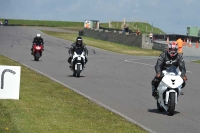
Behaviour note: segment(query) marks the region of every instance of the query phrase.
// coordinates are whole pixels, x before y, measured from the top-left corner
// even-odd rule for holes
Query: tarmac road
[[[178,103],[176,107],[176,111],[174,116],[169,116],[164,113],[159,113],[156,108],[156,100],[151,95],[151,81],[155,75],[154,66],[158,57],[152,57],[134,56],[119,54],[88,46],[89,52],[89,60],[84,71],[81,74],[80,78],[73,77],[67,61],[68,57],[68,49],[72,42],[42,34],[45,45],[45,50],[39,62],[33,61],[33,57],[30,50],[33,37],[39,32],[36,28],[26,27],[2,27],[0,29],[0,54],[4,55],[30,67],[56,80],[97,103],[107,108],[144,128],[150,132],[167,133],[171,132],[178,133],[196,133],[200,132],[200,90],[199,88],[200,84],[199,79],[200,71],[200,65],[198,64],[189,62],[189,60],[200,59],[199,49],[185,47],[184,56],[186,64],[188,81],[184,90],[185,95],[179,97]],[[186,49],[189,52],[186,54]]]

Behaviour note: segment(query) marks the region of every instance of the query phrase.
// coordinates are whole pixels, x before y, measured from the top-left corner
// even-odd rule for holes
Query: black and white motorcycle
[[[80,74],[84,69],[85,62],[86,56],[85,52],[80,49],[82,48],[76,48],[76,52],[75,50],[71,61],[71,67],[72,65],[71,69],[73,72],[73,76],[80,77]]]
[[[178,99],[178,97],[181,93],[182,88],[183,80],[180,75],[181,75],[181,73],[180,71],[178,72],[175,66],[171,66],[165,70],[162,71],[163,77],[157,88],[159,97],[157,100],[157,108],[160,112],[167,111],[168,113],[168,115],[172,116],[174,115],[175,107],[177,103]]]

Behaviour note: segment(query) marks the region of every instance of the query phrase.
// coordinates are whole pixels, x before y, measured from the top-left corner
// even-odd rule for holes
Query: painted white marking
[[[124,61],[129,62],[130,62],[139,64],[151,66],[156,66],[154,65],[144,63],[138,62],[127,60]]]
[[[129,59],[127,60],[123,60],[126,62],[130,62],[143,65],[149,66],[153,66],[154,67],[156,65],[146,64],[146,63],[131,61],[135,59]],[[185,71],[188,73],[193,73],[190,71]]]
[[[149,57],[147,58],[143,58],[131,59],[127,59],[130,60],[135,60],[148,59],[155,59],[156,58],[157,59],[159,57]]]

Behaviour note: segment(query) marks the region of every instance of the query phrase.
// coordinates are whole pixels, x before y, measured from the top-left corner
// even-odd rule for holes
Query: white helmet
[[[40,38],[41,36],[42,35],[38,33],[36,36],[36,37]]]

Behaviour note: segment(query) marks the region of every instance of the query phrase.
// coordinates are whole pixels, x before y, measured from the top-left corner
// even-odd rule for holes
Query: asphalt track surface
[[[33,38],[39,31],[38,29],[29,27],[6,27],[0,26],[0,54],[4,55],[30,67],[61,83],[90,99],[102,106],[103,106],[124,117],[132,122],[137,124],[150,132],[167,133],[171,132],[178,133],[196,133],[200,132],[200,84],[199,80],[200,70],[200,65],[195,63],[191,63],[190,60],[200,59],[199,49],[186,47],[183,50],[186,64],[188,81],[184,89],[184,95],[179,97],[179,99],[174,116],[169,116],[165,113],[158,112],[156,108],[156,100],[151,95],[151,81],[155,75],[154,66],[158,57],[153,57],[133,56],[115,53],[88,46],[89,52],[89,60],[84,71],[81,74],[81,78],[76,78],[72,76],[72,71],[69,69],[67,61],[68,55],[68,49],[72,42],[65,40],[49,36],[42,33],[45,45],[45,50],[39,62],[33,61],[33,57],[30,53],[31,43]]]

